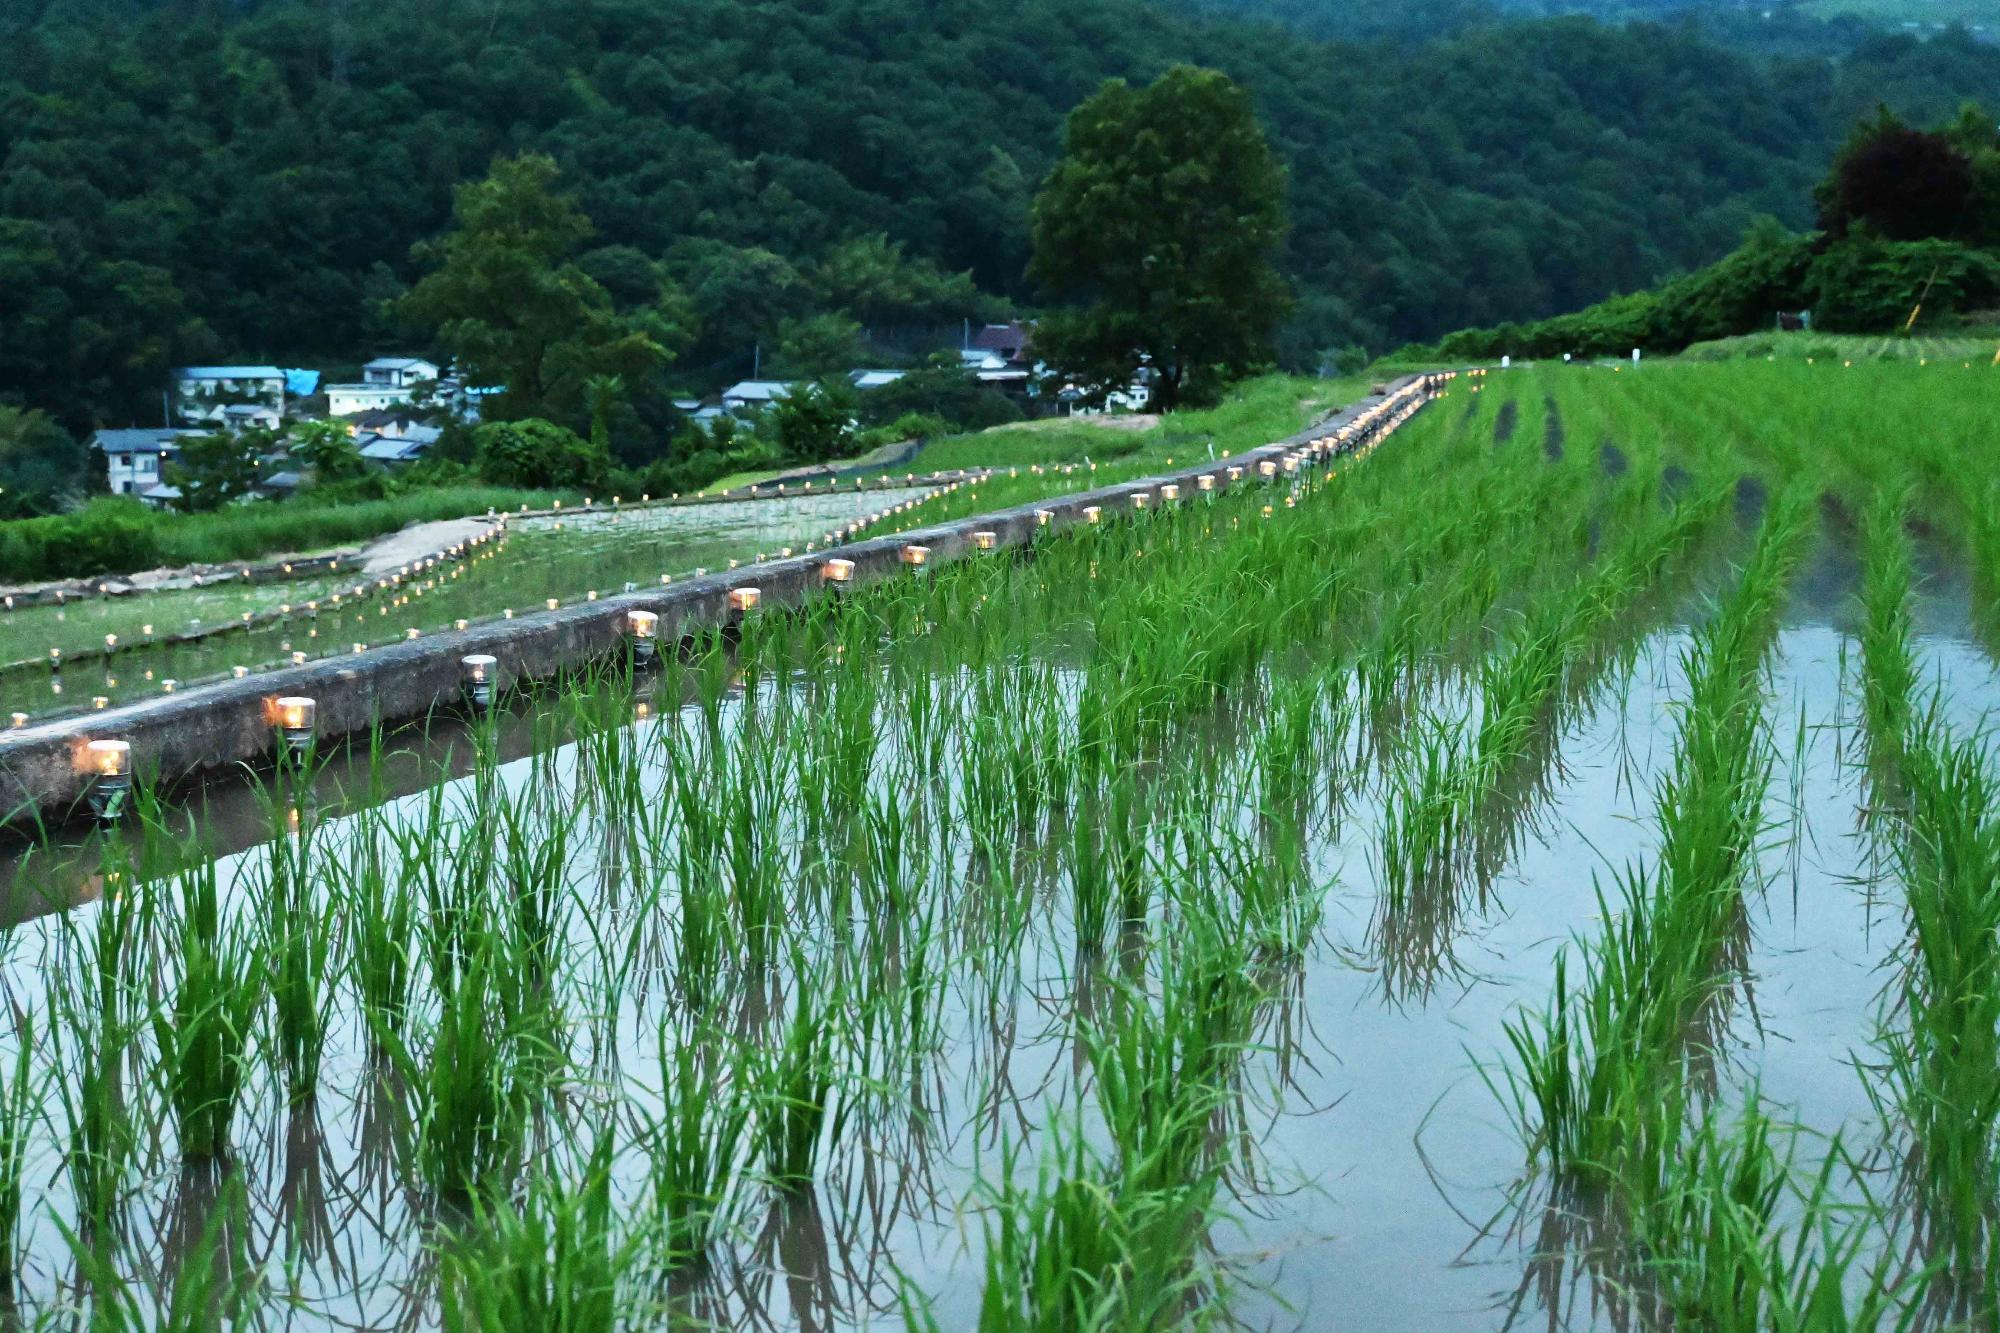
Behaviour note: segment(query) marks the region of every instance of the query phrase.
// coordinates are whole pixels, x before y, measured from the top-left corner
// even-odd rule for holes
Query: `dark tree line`
[[[374,350],[433,351],[404,296],[427,269],[421,248],[450,224],[454,187],[523,152],[552,157],[592,232],[563,260],[590,301],[627,313],[676,293],[673,379],[694,388],[748,373],[751,357],[829,310],[868,325],[936,326],[1040,301],[1027,276],[1030,204],[1061,148],[1064,116],[1111,76],[1142,85],[1184,60],[1221,69],[1247,89],[1289,178],[1292,227],[1280,263],[1297,299],[1276,351],[1300,368],[1469,325],[1535,318],[1645,285],[1728,252],[1760,213],[1809,224],[1809,191],[1855,121],[1881,103],[1930,121],[1974,97],[2000,105],[2000,52],[1959,38],[1872,40],[1839,60],[1773,60],[1724,48],[1683,26],[1609,28],[1582,18],[1505,23],[1377,49],[1329,44],[1269,25],[1201,18],[1131,0],[1025,0],[995,7],[910,0],[476,0],[362,3],[50,0],[0,19],[0,403],[45,410],[70,431],[159,419],[163,372],[174,363],[226,359],[350,367]],[[558,390],[588,430],[585,376]]]

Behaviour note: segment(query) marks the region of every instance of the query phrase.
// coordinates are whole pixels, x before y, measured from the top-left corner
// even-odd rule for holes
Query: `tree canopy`
[[[505,390],[484,411],[504,419],[587,413],[591,384],[607,376],[640,383],[656,375],[688,340],[686,303],[676,287],[643,255],[619,256],[626,305],[621,310],[608,289],[575,261],[579,249],[592,233],[591,221],[557,189],[558,167],[547,155],[526,155],[497,162],[486,178],[457,188],[452,228],[436,241],[418,245],[418,256],[436,266],[396,306],[400,316],[430,328],[470,382]]]
[[[1276,267],[1286,235],[1285,173],[1267,144],[1249,97],[1222,73],[1181,66],[1141,90],[1114,80],[1070,114],[1064,154],[1034,204],[1032,273],[1060,304],[1036,329],[1037,353],[1067,375],[1084,377],[1094,397],[1125,386],[1142,364],[1151,367],[1156,405],[1169,411],[1184,400],[1210,400],[1222,384],[1272,360],[1272,334],[1288,312],[1289,292]]]
[[[1972,97],[2000,106],[2000,50],[1957,35],[1873,38],[1795,60],[1723,46],[1693,27],[1544,19],[1400,32],[1391,47],[1324,41],[1296,30],[1132,0],[1021,0],[1009,5],[941,5],[928,0],[566,0],[441,0],[363,7],[298,0],[59,0],[0,12],[0,402],[47,411],[69,431],[157,422],[169,367],[222,360],[338,368],[382,352],[450,353],[444,318],[478,310],[471,298],[424,312],[398,298],[449,268],[458,188],[526,155],[558,164],[545,189],[591,222],[588,235],[554,212],[566,281],[536,295],[585,312],[607,337],[675,282],[691,310],[671,379],[706,389],[745,375],[786,323],[835,309],[871,328],[948,325],[1030,305],[1028,207],[1060,153],[1065,116],[1111,77],[1142,86],[1180,62],[1222,70],[1247,91],[1289,176],[1293,227],[1279,266],[1300,297],[1275,346],[1294,367],[1482,323],[1533,319],[1652,283],[1726,254],[1760,213],[1798,229],[1814,221],[1809,192],[1855,121],[1884,101],[1912,123],[1933,123]],[[550,356],[540,368],[546,410],[574,430],[590,426],[582,385],[605,365]],[[614,449],[661,434],[672,416],[643,380],[626,375],[627,397],[612,418]]]

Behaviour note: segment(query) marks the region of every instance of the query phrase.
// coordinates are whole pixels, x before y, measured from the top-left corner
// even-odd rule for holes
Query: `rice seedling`
[[[217,1158],[229,1152],[231,1127],[250,1072],[255,1019],[265,999],[263,951],[240,928],[224,922],[216,867],[210,863],[197,865],[175,877],[182,906],[175,952],[180,971],[168,1006],[153,1016],[153,1035],[160,1055],[161,1079],[174,1116],[180,1150],[185,1159]]]
[[[450,1333],[500,1333],[504,1330],[561,1329],[589,1333],[644,1326],[631,1284],[647,1239],[644,1232],[621,1224],[611,1186],[612,1143],[605,1137],[579,1167],[580,1179],[572,1184],[537,1172],[517,1197],[489,1202],[476,1198],[467,1222],[453,1230],[442,1244],[440,1284],[441,1326]]]
[[[1901,1021],[1884,1028],[1882,1077],[1908,1147],[1902,1179],[1916,1224],[1918,1251],[1941,1270],[1931,1298],[1946,1318],[1977,1321],[1992,1317],[1995,1264],[2000,1252],[2000,1019],[2000,819],[1996,819],[1993,761],[1982,742],[1950,738],[1928,719],[1912,729],[1902,756],[1908,816],[1897,857],[1911,940],[1898,986]]]
[[[1621,876],[1615,897],[1600,893],[1603,934],[1582,944],[1586,975],[1575,989],[1560,958],[1548,1008],[1510,1022],[1507,1036],[1515,1061],[1507,1086],[1535,1164],[1544,1164],[1560,1183],[1607,1196],[1640,1221],[1650,1217],[1715,1092],[1717,1048],[1728,996],[1741,967],[1745,893],[1752,878],[1772,755],[1761,733],[1763,690],[1760,667],[1783,584],[1793,566],[1803,519],[1800,503],[1791,498],[1774,509],[1729,599],[1697,634],[1685,657],[1688,694],[1671,768],[1655,794],[1661,841],[1657,864]],[[1761,1172],[1764,1157],[1758,1154],[1744,1160]]]

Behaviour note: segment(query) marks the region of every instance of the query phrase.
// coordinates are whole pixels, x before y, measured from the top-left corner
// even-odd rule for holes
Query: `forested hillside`
[[[483,174],[497,153],[549,152],[597,229],[584,265],[614,295],[664,263],[701,322],[678,373],[694,384],[748,372],[752,346],[786,318],[837,307],[874,326],[938,323],[1036,300],[1024,279],[1027,203],[1058,152],[1063,114],[1110,76],[1148,79],[1179,60],[1218,66],[1247,86],[1291,174],[1292,233],[1286,263],[1301,298],[1283,349],[1294,362],[1572,308],[1726,254],[1760,212],[1804,225],[1808,190],[1853,122],[1881,101],[1928,121],[1975,97],[2000,105],[2000,51],[1955,38],[1875,40],[1840,60],[1776,61],[1724,49],[1680,27],[1609,28],[1582,18],[1513,23],[1392,49],[1325,44],[1275,26],[1204,19],[1134,0],[1026,0],[1007,6],[940,5],[927,0],[417,0],[393,6],[277,0],[259,4],[65,2],[0,22],[0,383],[0,399],[55,409],[70,427],[156,418],[164,368],[203,359],[332,363],[412,340],[382,310],[419,272],[410,249],[445,226],[453,183]]]

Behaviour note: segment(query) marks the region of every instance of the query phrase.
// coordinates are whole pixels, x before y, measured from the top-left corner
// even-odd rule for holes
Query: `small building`
[[[369,433],[356,435],[356,440],[361,456],[368,461],[391,466],[413,462],[421,458],[442,436],[440,427],[423,423],[410,423],[397,434]]]
[[[427,439],[435,441],[440,430],[428,418],[428,414],[407,406],[375,409],[342,417],[342,421],[357,440],[367,437],[403,438],[427,433]]]
[[[1004,324],[988,324],[970,338],[964,351],[967,361],[973,360],[971,353],[978,353],[979,362],[996,361],[997,365],[985,367],[992,369],[1026,369],[1032,363],[1032,327],[1019,321],[1012,321]]]
[[[856,388],[864,391],[887,386],[905,377],[907,372],[900,370],[870,370],[858,369],[849,372],[849,376]]]
[[[790,381],[745,380],[722,391],[721,406],[726,412],[737,413],[764,409],[787,395],[794,386]]]
[[[442,377],[442,368],[435,363],[412,357],[381,357],[364,365],[362,382],[326,385],[329,416],[342,417],[411,403],[418,386],[438,384]]]
[[[162,485],[165,464],[179,451],[178,440],[184,436],[203,433],[197,430],[175,428],[153,429],[136,428],[97,431],[93,438],[94,445],[106,458],[108,491],[112,494],[148,498],[147,492]]]
[[[184,367],[173,372],[176,419],[188,425],[256,425],[275,429],[284,421],[287,373],[276,366],[233,365]]]

